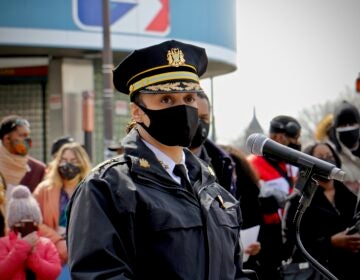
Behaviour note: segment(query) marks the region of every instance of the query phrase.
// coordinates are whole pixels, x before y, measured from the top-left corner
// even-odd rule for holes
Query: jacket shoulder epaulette
[[[95,166],[92,170],[91,173],[105,173],[107,169],[115,165],[127,163],[123,155],[121,155],[104,161]]]

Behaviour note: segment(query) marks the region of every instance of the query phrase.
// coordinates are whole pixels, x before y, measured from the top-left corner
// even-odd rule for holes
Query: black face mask
[[[58,171],[63,179],[68,180],[70,180],[76,177],[80,172],[81,171],[79,167],[70,163],[63,163],[65,164],[60,164],[58,167]]]
[[[358,128],[353,128],[355,129],[351,129],[343,131],[337,131],[339,140],[340,140],[342,144],[346,146],[347,148],[351,149],[356,147],[359,140],[360,133],[360,129]]]
[[[290,143],[288,146],[288,147],[298,151],[301,151],[301,144]]]
[[[146,114],[150,120],[150,124],[148,127],[143,123],[139,123],[149,134],[162,144],[169,146],[177,146],[188,147],[196,131],[199,121],[197,108],[185,105],[181,105],[159,110],[152,110],[137,104]]]
[[[190,149],[200,147],[208,137],[210,124],[206,122],[201,119],[199,119],[199,123],[196,131],[191,143],[190,147],[189,147]]]

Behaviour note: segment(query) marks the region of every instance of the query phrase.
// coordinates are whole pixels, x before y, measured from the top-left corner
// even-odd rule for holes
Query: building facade
[[[91,152],[93,162],[97,163],[106,158],[103,127],[105,122],[103,109],[102,48],[103,44],[102,25],[102,0],[68,0],[64,1],[25,0],[21,1],[0,1],[0,118],[10,114],[18,114],[30,120],[34,145],[31,154],[46,163],[49,159],[49,150],[53,140],[64,135],[70,135],[83,144],[85,139],[83,120],[84,93],[89,92],[94,93],[94,128],[91,134]],[[184,0],[180,1],[160,0],[109,0],[111,40],[114,66],[135,48],[141,48],[170,39],[175,39],[199,45],[206,48],[209,59],[209,66],[205,77],[212,77],[234,71],[236,67],[236,0]],[[125,126],[129,120],[128,97],[115,91],[113,99],[113,140],[117,141],[125,135]]]

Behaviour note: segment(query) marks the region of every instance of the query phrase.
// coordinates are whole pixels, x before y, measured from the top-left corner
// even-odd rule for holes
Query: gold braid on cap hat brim
[[[188,87],[192,87],[191,91],[196,89],[194,89],[194,84],[197,84],[200,89],[199,82],[199,78],[197,74],[191,72],[185,71],[177,71],[173,72],[170,72],[158,74],[152,76],[146,77],[134,83],[129,86],[129,96],[134,92],[138,91],[139,89],[146,88],[149,90],[152,90],[148,87],[160,83],[174,81],[173,83],[168,83],[168,85],[162,89],[158,87],[155,91],[159,91],[184,90],[184,88],[172,89],[170,84],[174,84],[174,87],[179,87],[180,84],[175,85],[177,80],[188,80],[196,82],[194,83],[189,83]]]
[[[145,91],[158,92],[167,92],[186,91],[192,92],[195,91],[203,91],[199,84],[200,83],[190,82],[186,82],[182,81],[180,82],[176,82],[160,84],[145,87]]]

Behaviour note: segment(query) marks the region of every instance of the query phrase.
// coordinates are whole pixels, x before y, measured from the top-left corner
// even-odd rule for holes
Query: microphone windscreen
[[[263,155],[263,147],[265,143],[268,138],[264,135],[259,133],[252,133],[247,139],[246,143],[246,147],[249,153],[250,153],[261,156]]]

